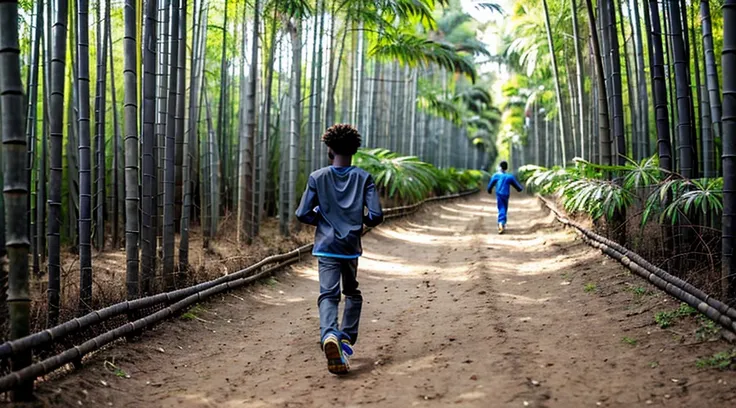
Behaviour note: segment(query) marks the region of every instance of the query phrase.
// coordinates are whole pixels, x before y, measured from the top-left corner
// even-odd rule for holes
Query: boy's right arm
[[[310,176],[307,183],[307,187],[302,197],[301,203],[296,212],[296,217],[300,222],[311,225],[317,225],[319,218],[319,210],[318,206],[319,204],[315,180]]]
[[[487,190],[488,194],[491,194],[493,189],[495,186],[498,180],[498,179],[497,175],[494,174],[491,178],[488,185]]]

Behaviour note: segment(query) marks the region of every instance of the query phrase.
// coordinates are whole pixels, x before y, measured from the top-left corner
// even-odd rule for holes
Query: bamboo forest
[[[19,406],[276,407],[374,404],[381,407],[434,406],[734,406],[736,397],[736,75],[736,0],[0,0],[0,135],[2,139],[0,217],[0,400]],[[341,298],[346,300],[341,325],[336,314]]]

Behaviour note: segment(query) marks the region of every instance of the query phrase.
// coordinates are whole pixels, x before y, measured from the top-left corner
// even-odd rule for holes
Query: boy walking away
[[[510,193],[510,187],[514,187],[519,193],[524,189],[512,174],[507,173],[508,168],[508,164],[505,160],[500,163],[500,171],[492,176],[487,189],[488,193],[491,194],[495,186],[496,189],[496,194],[498,210],[498,228],[499,234],[503,234],[506,227],[508,206]]]
[[[362,297],[356,279],[358,260],[362,253],[361,238],[364,224],[370,227],[378,226],[384,219],[376,187],[370,174],[363,170],[352,166],[352,157],[361,145],[361,136],[353,126],[345,124],[336,124],[329,128],[322,137],[333,165],[317,170],[309,176],[307,187],[295,216],[302,222],[317,226],[313,254],[318,258],[320,293],[318,300],[322,348],[327,359],[329,371],[334,374],[346,374],[349,370],[349,357],[353,355],[353,346],[357,341],[362,302]],[[346,302],[343,314],[342,324],[338,326],[338,307],[341,297],[340,292],[341,282]]]

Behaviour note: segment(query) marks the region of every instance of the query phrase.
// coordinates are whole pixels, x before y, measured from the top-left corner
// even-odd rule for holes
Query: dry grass
[[[257,262],[265,257],[290,251],[311,241],[313,237],[313,228],[307,227],[289,237],[283,237],[279,232],[279,223],[277,219],[270,218],[263,220],[259,236],[252,245],[245,246],[238,243],[234,213],[222,217],[217,236],[210,242],[209,249],[204,248],[201,230],[198,225],[192,227],[190,234],[189,259],[190,269],[184,273],[185,279],[176,283],[178,288],[202,282],[233,273]],[[126,257],[124,247],[111,249],[109,241],[105,251],[93,253],[92,265],[93,271],[93,296],[92,309],[98,309],[125,300],[126,296]],[[72,248],[63,248],[62,255],[61,299],[60,322],[75,317],[78,306],[79,290],[79,262],[78,255],[72,252]],[[47,294],[47,278],[44,273],[41,278],[34,278],[31,283],[32,311],[32,333],[46,328]],[[159,291],[162,287],[161,260],[159,255],[154,285]],[[178,254],[179,236],[176,236],[175,265],[178,265]]]

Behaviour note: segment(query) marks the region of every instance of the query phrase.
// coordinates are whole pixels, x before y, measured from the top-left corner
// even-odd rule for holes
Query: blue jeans
[[[498,223],[504,226],[506,225],[509,199],[509,196],[505,195],[497,195],[498,217]]]
[[[318,306],[320,318],[321,341],[329,334],[335,334],[340,340],[347,339],[352,345],[357,341],[360,317],[362,306],[362,297],[356,278],[357,273],[358,259],[344,259],[320,257],[318,261],[319,271],[320,294],[318,300]],[[340,290],[342,280],[342,292],[345,297],[345,306],[341,328],[338,324],[338,307],[341,297]]]

